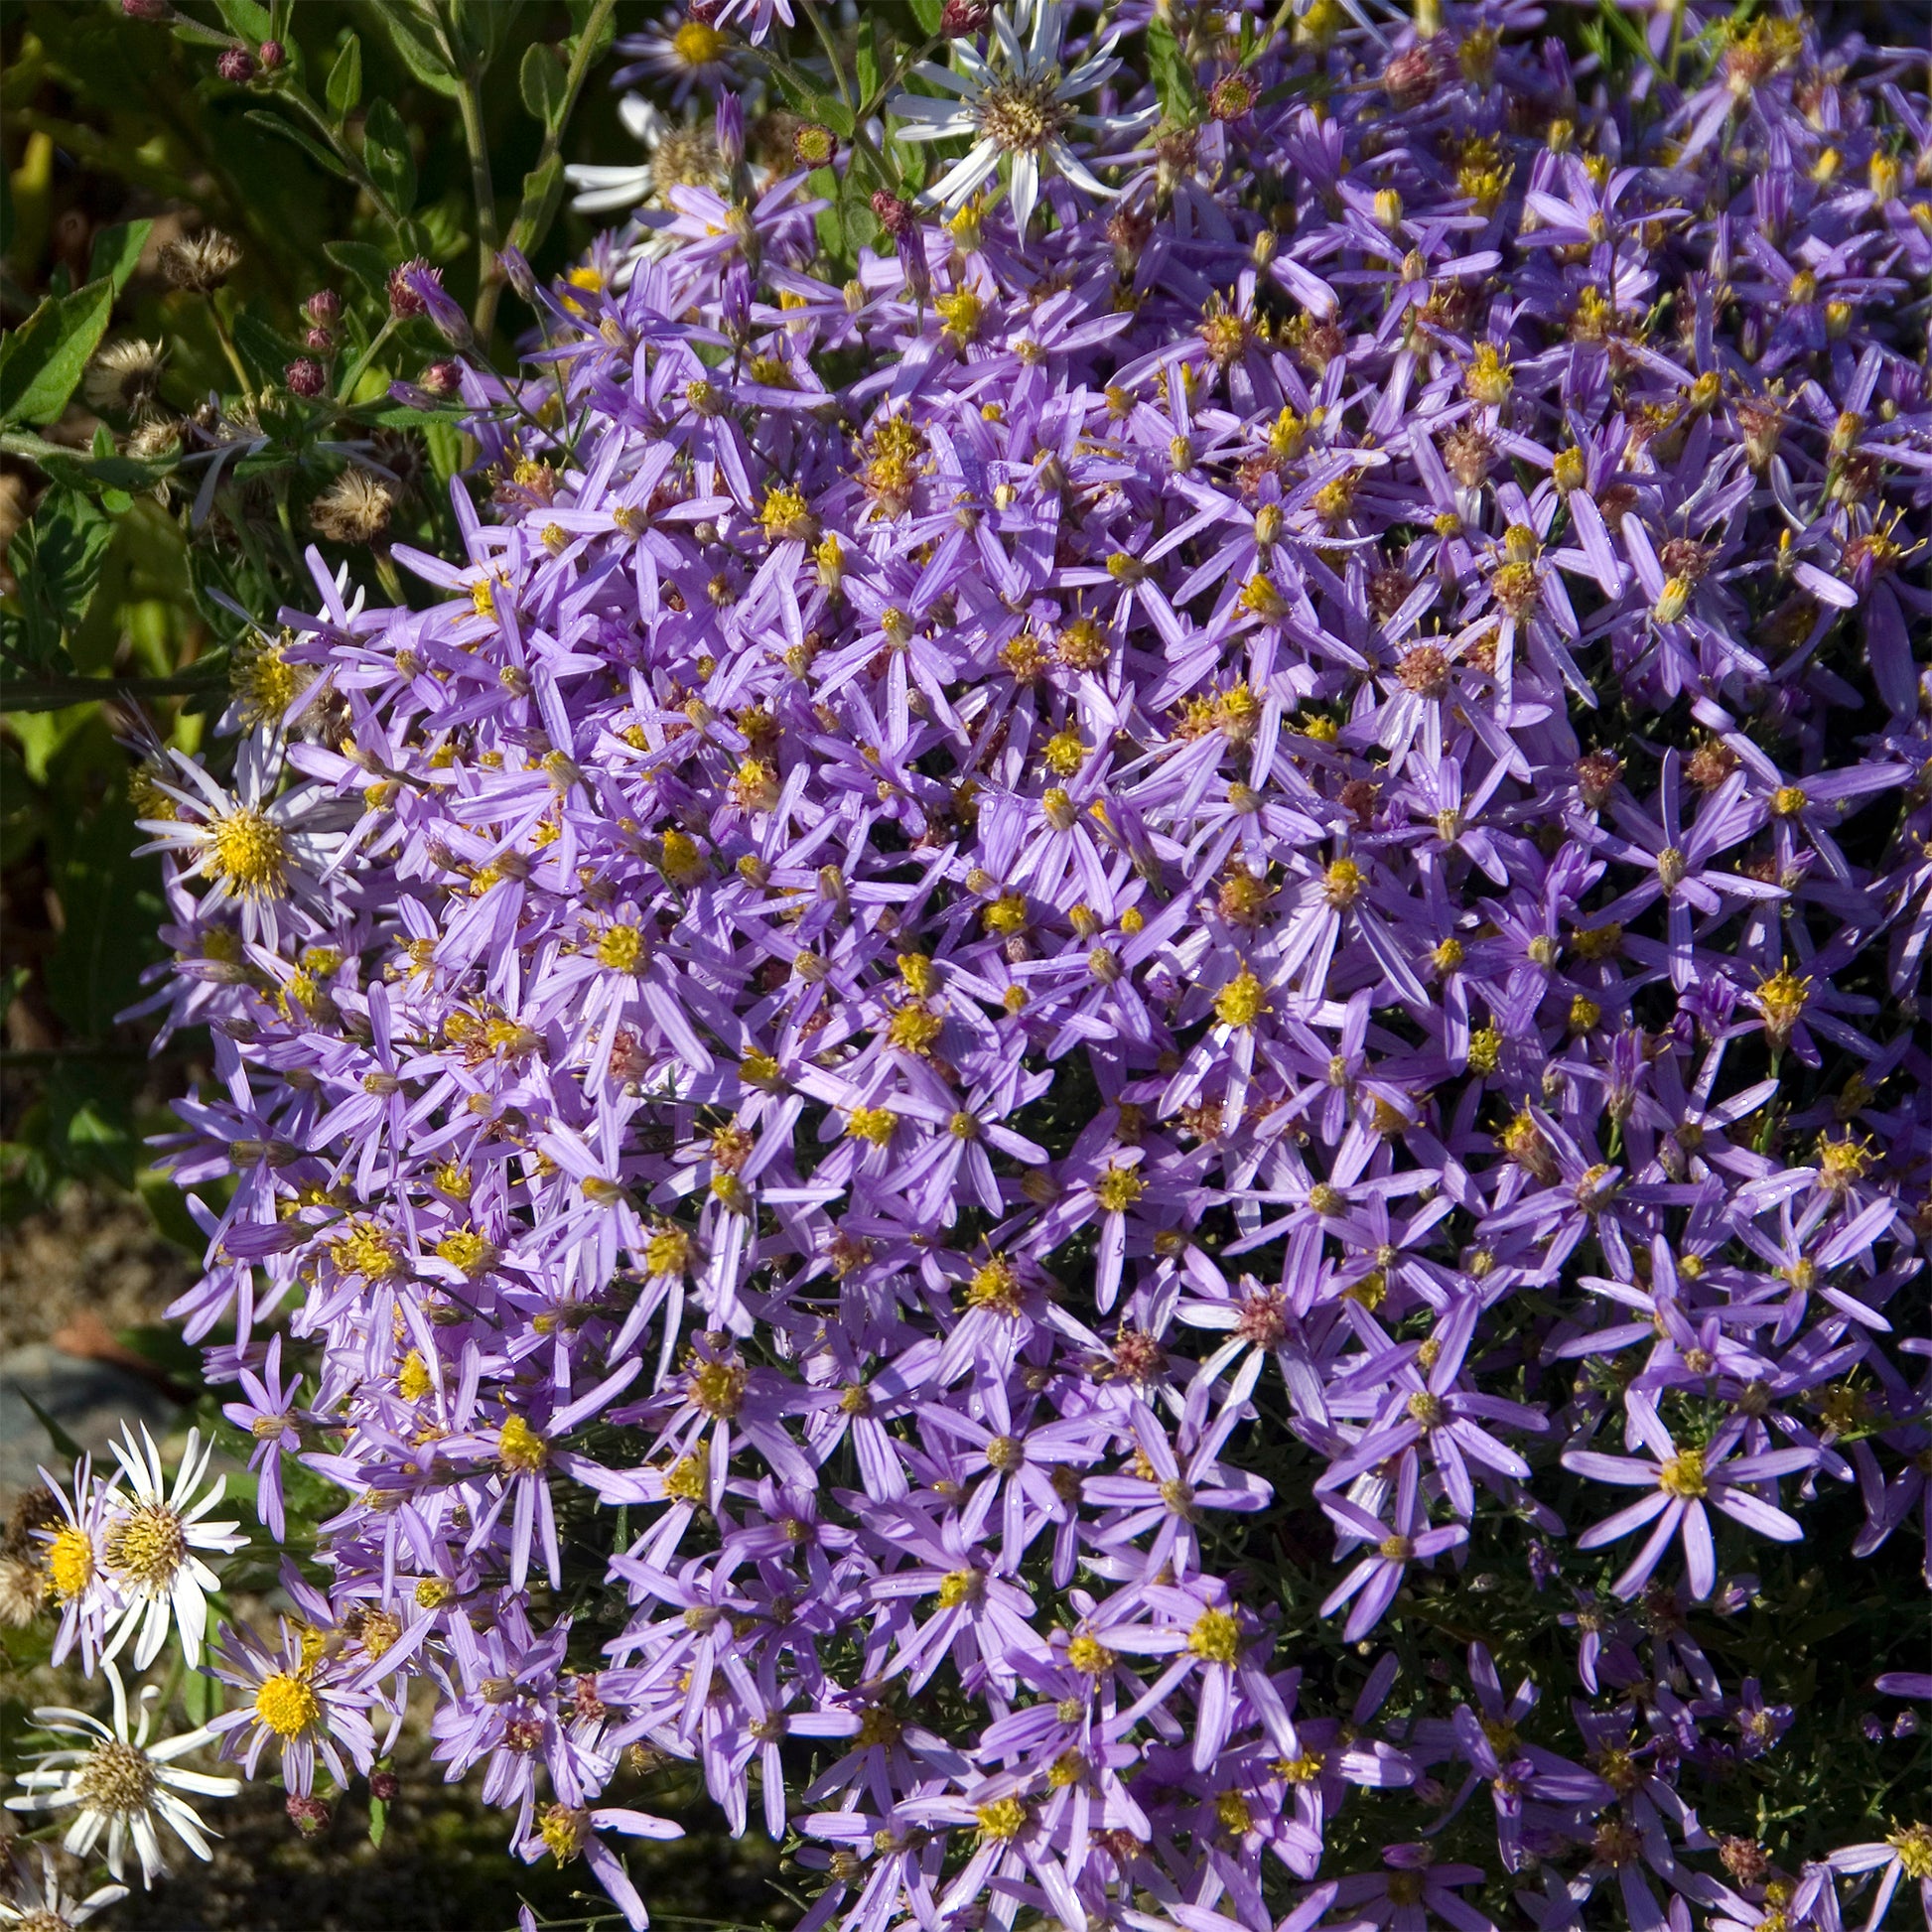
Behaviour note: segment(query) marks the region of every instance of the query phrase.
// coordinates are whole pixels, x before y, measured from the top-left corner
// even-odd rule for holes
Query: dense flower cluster
[[[1184,126],[1063,7],[991,21],[927,130],[975,139],[927,209],[882,198],[889,238],[842,287],[821,277],[807,179],[678,187],[554,293],[527,385],[465,373],[495,496],[461,560],[396,552],[432,600],[363,610],[317,563],[318,610],[257,640],[233,786],[177,758],[149,769],[147,826],[174,859],[167,1024],[212,1023],[223,1084],[184,1108],[183,1184],[236,1177],[185,1315],[252,1440],[270,1528],[290,1456],[342,1488],[295,1623],[223,1646],[231,1749],[278,1760],[292,1793],[371,1765],[411,1679],[434,1680],[439,1758],[512,1812],[524,1857],[582,1858],[641,1924],[615,1840],[673,1829],[603,1799],[642,1761],[695,1758],[734,1827],[790,1833],[818,1924],[1243,1928],[1489,1923],[1465,1891],[1498,1875],[1534,1924],[1725,1927],[1831,1926],[1932,1876],[1925,1823],[1789,1872],[1750,1839],[1712,1840],[1690,1795],[1699,1770],[1772,1753],[1789,1720],[1686,1622],[1745,1605],[1757,1563],[1821,1512],[1863,1512],[1858,1554],[1915,1534],[1931,1492],[1923,1270],[1932,1158],[1916,1001],[1932,917],[1932,704],[1912,652],[1932,457],[1922,294],[1932,259],[1924,66],[1770,13],[1733,32],[1659,8],[1654,39],[1705,32],[1710,80],[1678,102],[1606,97],[1518,0],[1435,8],[1398,32],[1321,0],[1264,46],[1193,32]],[[1399,1632],[1480,1540],[1528,1567],[1580,1646],[1564,1696],[1510,1685],[1480,1642],[1439,1717],[1390,1717]],[[725,71],[730,10],[709,7],[642,55]],[[80,1642],[149,1613],[102,1590],[69,1602]],[[1493,1819],[1493,1863],[1435,1856],[1467,1807]],[[66,1538],[113,1542],[83,1482]],[[1428,1822],[1374,1856],[1374,1807]]]

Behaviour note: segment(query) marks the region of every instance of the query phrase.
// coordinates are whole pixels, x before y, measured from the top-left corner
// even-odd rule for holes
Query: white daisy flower
[[[13,1897],[0,1897],[0,1928],[21,1928],[21,1932],[68,1932],[128,1895],[128,1887],[118,1884],[101,1885],[81,1899],[69,1894],[61,1883],[52,1853],[45,1847],[37,1847],[40,1870],[36,1874],[15,1855],[12,1876]]]
[[[122,1876],[130,1838],[140,1859],[144,1885],[167,1871],[159,1826],[165,1824],[199,1859],[211,1858],[202,1819],[180,1793],[228,1798],[240,1791],[240,1780],[176,1768],[174,1760],[210,1741],[205,1726],[151,1746],[147,1740],[160,1691],[152,1685],[140,1692],[138,1725],[130,1731],[129,1701],[117,1667],[104,1665],[113,1696],[113,1726],[90,1714],[63,1707],[42,1707],[33,1714],[39,1727],[82,1741],[44,1752],[16,1780],[24,1793],[6,1802],[15,1811],[75,1811],[62,1843],[66,1852],[89,1860],[104,1833],[107,1839],[106,1863],[116,1880]],[[91,1910],[108,1901],[97,1893],[82,1909]]]
[[[138,1632],[134,1653],[135,1667],[145,1669],[164,1645],[172,1622],[179,1630],[184,1658],[191,1668],[199,1663],[207,1620],[207,1596],[219,1588],[219,1580],[197,1553],[226,1554],[246,1543],[235,1522],[203,1520],[225,1496],[225,1476],[217,1476],[206,1494],[197,1499],[212,1451],[192,1429],[170,1493],[154,1442],[144,1424],[138,1446],[131,1428],[123,1428],[127,1442],[110,1445],[131,1492],[124,1498],[116,1491],[102,1538],[105,1568],[126,1605],[102,1656],[112,1658]]]
[[[1011,19],[1005,6],[994,9],[987,60],[962,39],[952,46],[958,72],[924,63],[913,71],[959,98],[951,100],[901,93],[893,98],[889,109],[903,123],[897,132],[905,141],[972,138],[972,150],[920,198],[928,206],[958,207],[1005,166],[1015,222],[1024,237],[1037,203],[1042,172],[1054,172],[1089,194],[1110,198],[1114,193],[1090,173],[1067,140],[1068,129],[1084,128],[1109,138],[1139,133],[1159,117],[1158,105],[1127,115],[1098,116],[1076,112],[1072,102],[1105,82],[1121,64],[1110,56],[1117,36],[1110,36],[1069,71],[1061,72],[1060,53],[1065,24],[1065,0],[1018,0]]]
[[[197,760],[171,752],[172,770],[153,775],[153,789],[174,804],[175,817],[137,821],[152,837],[139,852],[165,851],[182,863],[185,876],[206,878],[212,887],[201,901],[204,916],[213,916],[230,900],[238,906],[245,935],[274,949],[279,945],[280,907],[297,890],[310,897],[320,893],[326,866],[337,841],[327,836],[340,812],[331,812],[312,787],[302,785],[277,796],[283,745],[277,733],[258,729],[241,742],[233,792],[222,787]]]

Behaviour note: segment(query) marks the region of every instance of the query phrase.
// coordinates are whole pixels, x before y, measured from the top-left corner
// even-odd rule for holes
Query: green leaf
[[[326,83],[326,97],[330,110],[340,125],[359,103],[362,89],[362,65],[359,38],[351,32],[346,37],[330,70]]]
[[[344,180],[353,180],[352,176],[340,157],[322,143],[278,113],[262,108],[246,110],[243,119],[277,135],[300,149],[322,168]]]
[[[524,54],[519,70],[519,89],[525,109],[548,128],[556,127],[561,117],[568,91],[565,71],[552,50],[543,43],[531,43]]]
[[[0,423],[49,424],[59,420],[106,329],[115,294],[112,282],[105,279],[90,283],[69,297],[46,299],[0,348]]]
[[[251,44],[251,49],[274,37],[273,21],[268,9],[256,0],[217,0],[219,12],[234,34]]]
[[[507,33],[521,11],[525,0],[449,0],[450,16],[454,30],[474,53],[484,70],[492,63]]]
[[[134,940],[129,927],[153,926],[144,900],[153,902],[153,916],[160,916],[154,861],[132,856],[144,836],[137,830],[131,805],[118,797],[97,810],[68,843],[53,871],[66,922],[46,975],[49,1002],[61,1020],[80,1037],[98,1039],[110,1034],[115,1014],[138,999],[145,950]],[[116,1127],[115,1140],[125,1138]]]
[[[459,98],[462,88],[461,78],[452,71],[446,54],[424,19],[406,0],[374,0],[396,53],[415,77],[434,90],[451,98]]]
[[[298,354],[296,347],[245,309],[234,316],[231,327],[238,354],[261,387],[281,384],[287,366]]]
[[[369,1800],[369,1819],[368,1834],[371,1845],[380,1848],[386,1831],[387,1804],[382,1800],[372,1796]]]
[[[136,1187],[157,1230],[168,1240],[199,1260],[206,1250],[207,1238],[189,1212],[183,1192],[170,1175],[152,1167],[140,1171],[136,1177]]]
[[[77,1460],[84,1452],[65,1429],[22,1387],[15,1383],[15,1392],[19,1394],[45,1430],[56,1451],[71,1460]]]
[[[388,280],[392,264],[383,251],[366,243],[350,241],[324,243],[323,252],[327,258],[352,275],[386,303]]]
[[[109,227],[100,231],[93,242],[88,273],[89,283],[104,279],[109,280],[116,295],[121,292],[138,264],[141,254],[154,223],[150,218]]]
[[[526,174],[522,184],[522,198],[516,225],[528,238],[523,252],[530,254],[540,245],[556,212],[564,183],[562,153],[554,153],[541,167]]]
[[[943,12],[943,0],[910,0],[910,9],[915,20],[923,33],[929,37],[938,35]]]
[[[9,549],[9,564],[20,587],[23,643],[31,660],[53,666],[62,660],[65,634],[79,625],[97,584],[114,525],[84,492],[58,484],[48,490],[30,523],[17,533]]]
[[[417,176],[406,129],[395,107],[386,97],[378,96],[371,104],[364,119],[362,160],[370,177],[397,214],[406,214],[414,204],[417,188]]]
[[[879,91],[881,76],[878,55],[875,17],[869,12],[863,12],[859,23],[856,40],[856,73],[861,101],[871,100]]]
[[[1158,13],[1149,23],[1146,32],[1149,70],[1164,112],[1173,120],[1185,121],[1191,118],[1196,108],[1197,93],[1192,67],[1184,55],[1173,23]]]

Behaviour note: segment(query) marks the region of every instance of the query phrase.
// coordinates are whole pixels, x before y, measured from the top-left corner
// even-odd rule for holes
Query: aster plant
[[[210,1640],[211,1735],[309,1805],[381,1777],[413,1691],[450,1776],[477,1773],[519,1858],[576,1866],[642,1926],[664,1765],[691,1764],[732,1830],[774,1840],[799,1927],[1783,1928],[1904,1924],[1932,1889],[1921,1745],[1932,1157],[1921,1012],[1932,779],[1924,542],[1932,532],[1932,99],[1912,36],[1686,4],[1557,21],[1524,4],[921,7],[838,17],[782,4],[688,7],[621,48],[676,119],[628,111],[654,162],[579,170],[588,207],[640,204],[552,286],[501,256],[538,318],[516,364],[491,365],[420,266],[394,284],[452,344],[470,446],[442,554],[397,541],[373,599],[315,551],[304,595],[243,616],[288,682],[227,722],[237,758],[146,745],[143,832],[166,859],[170,945],[144,1011],[211,1034],[218,1093],[187,1102],[167,1151],[208,1244],[180,1316],[251,1456],[288,1609]],[[44,1529],[69,1643],[91,1660],[164,1617],[129,1594],[125,1509],[189,1509],[145,1454],[79,1476]],[[762,108],[790,116],[796,166],[747,135]]]

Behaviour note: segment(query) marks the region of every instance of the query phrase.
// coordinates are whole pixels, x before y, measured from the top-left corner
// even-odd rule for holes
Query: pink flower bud
[[[427,312],[427,304],[411,283],[412,271],[428,270],[428,264],[419,258],[402,264],[392,271],[388,281],[388,297],[391,316],[399,320],[421,316]]]
[[[303,306],[302,313],[307,320],[319,326],[331,326],[340,316],[342,309],[341,297],[335,290],[326,288],[314,292]]]
[[[286,64],[286,50],[281,42],[274,40],[262,42],[257,51],[257,58],[263,71],[274,71]]]
[[[305,346],[320,353],[328,353],[334,350],[337,341],[331,330],[318,326],[308,330],[304,339]]]
[[[285,369],[285,382],[291,393],[304,398],[312,398],[322,394],[326,386],[325,371],[320,363],[308,357],[302,357],[289,362]]]
[[[376,1770],[369,1773],[369,1790],[372,1798],[385,1803],[394,1802],[399,1792],[399,1779],[392,1771]]]
[[[962,38],[978,34],[987,26],[992,14],[991,0],[945,0],[940,19],[940,34],[949,38]]]
[[[257,70],[255,59],[244,49],[238,47],[227,50],[221,54],[216,63],[216,71],[223,79],[236,84],[246,83],[254,78]]]
[[[331,1811],[326,1803],[316,1797],[291,1793],[286,1802],[287,1815],[305,1837],[312,1837],[328,1827]]]
[[[911,203],[883,189],[872,194],[871,205],[874,214],[888,233],[896,239],[906,233],[916,222],[916,214]]]
[[[440,360],[426,366],[421,374],[420,385],[434,395],[447,395],[455,393],[460,388],[462,365],[454,360]]]
[[[173,9],[168,0],[121,0],[121,10],[124,18],[144,22],[164,22],[172,17]]]

